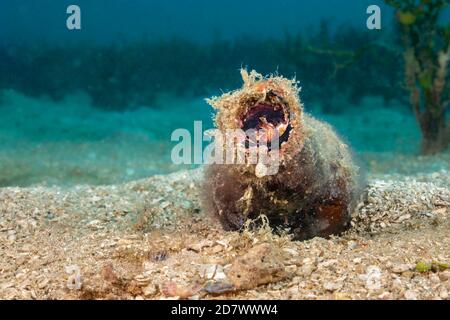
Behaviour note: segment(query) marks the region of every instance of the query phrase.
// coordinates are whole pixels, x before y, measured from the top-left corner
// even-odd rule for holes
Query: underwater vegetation
[[[280,163],[277,171],[266,175],[261,168],[262,162],[256,163],[210,164],[205,171],[204,200],[205,210],[215,214],[226,230],[241,230],[248,219],[255,220],[262,215],[266,217],[271,226],[292,233],[295,239],[305,239],[339,233],[348,227],[352,212],[359,197],[361,189],[358,168],[354,163],[347,145],[341,141],[330,126],[305,114],[299,96],[299,89],[296,82],[279,76],[264,77],[254,71],[249,74],[242,69],[243,85],[241,89],[212,98],[209,102],[217,111],[215,122],[220,131],[243,130],[246,134],[237,139],[238,148],[242,149],[246,157],[251,157],[252,149],[257,147],[248,134],[249,130],[267,130],[265,135],[257,135],[257,144],[260,149],[264,139],[272,141],[273,131],[279,131],[279,145],[275,146],[266,140],[272,162],[272,154],[276,152]]]
[[[396,8],[396,15],[401,32],[404,49],[405,71],[405,83],[410,95],[410,102],[417,120],[420,126],[423,138],[422,149],[422,154],[433,154],[443,151],[448,147],[450,140],[450,120],[445,119],[450,97],[450,84],[448,70],[448,63],[450,59],[450,24],[438,25],[438,19],[440,14],[449,3],[449,0],[384,0],[389,4]]]
[[[84,44],[61,46],[45,44],[0,46],[0,88],[14,89],[30,96],[47,96],[59,100],[75,91],[84,91],[90,95],[95,105],[109,109],[124,109],[146,105],[151,106],[160,93],[185,97],[201,97],[238,87],[240,80],[235,71],[244,66],[257,69],[266,74],[276,70],[290,77],[296,76],[305,90],[304,100],[309,102],[313,100],[319,103],[325,113],[339,113],[347,100],[356,105],[365,96],[381,95],[387,102],[393,99],[403,99],[400,88],[403,73],[396,67],[401,59],[401,52],[393,50],[388,46],[375,45],[378,35],[363,29],[345,25],[332,32],[328,22],[323,21],[319,28],[303,33],[288,33],[278,38],[259,39],[248,37],[243,37],[233,40],[216,39],[210,43],[199,43],[179,38],[155,40],[144,39],[140,41],[107,45]]]
[[[258,39],[244,36],[233,40],[224,40],[218,37],[210,43],[200,43],[180,38],[143,40],[106,45],[82,44],[67,46],[43,44],[14,45],[0,44],[0,89],[12,89],[32,97],[48,97],[59,102],[66,96],[79,91],[87,93],[95,106],[103,109],[123,111],[144,106],[155,108],[161,107],[161,96],[170,96],[189,99],[218,94],[239,86],[240,80],[235,71],[243,66],[256,69],[265,74],[276,71],[290,78],[297,77],[303,90],[302,100],[307,103],[311,111],[323,114],[340,114],[345,111],[359,112],[362,100],[367,97],[382,97],[385,107],[392,108],[394,104],[406,110],[411,102],[423,135],[422,152],[426,154],[441,152],[448,146],[450,131],[446,116],[449,96],[448,65],[448,25],[440,26],[437,21],[442,7],[449,1],[422,1],[420,5],[415,1],[386,1],[397,8],[397,16],[400,28],[386,34],[346,25],[331,29],[329,22],[324,19],[317,28],[301,33],[288,33],[277,38]],[[403,39],[403,47],[397,39],[400,35]]]

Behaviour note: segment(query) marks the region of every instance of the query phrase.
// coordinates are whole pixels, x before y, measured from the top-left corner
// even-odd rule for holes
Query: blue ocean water
[[[97,184],[117,183],[192,167],[174,165],[169,156],[174,143],[170,138],[174,129],[184,128],[193,131],[193,121],[202,121],[205,129],[212,127],[212,110],[203,99],[241,86],[239,68],[246,67],[266,74],[275,72],[288,77],[296,77],[302,88],[301,96],[307,112],[332,124],[373,172],[397,172],[449,170],[448,153],[424,159],[410,168],[398,163],[405,157],[414,162],[419,155],[421,135],[403,86],[403,54],[394,20],[394,11],[382,1],[369,0],[277,1],[135,0],[58,1],[44,0],[0,1],[0,186]],[[367,7],[374,4],[381,8],[381,30],[370,30],[366,28]],[[68,5],[77,4],[81,12],[81,30],[69,30],[66,25]],[[441,14],[441,24],[448,25],[450,17],[448,8]]]

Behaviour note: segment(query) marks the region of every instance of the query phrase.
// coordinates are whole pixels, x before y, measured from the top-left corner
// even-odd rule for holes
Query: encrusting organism
[[[205,169],[203,203],[205,210],[212,212],[219,219],[225,230],[241,230],[248,220],[257,221],[259,216],[265,216],[274,230],[286,230],[293,234],[293,238],[298,240],[340,233],[348,227],[353,212],[362,191],[359,169],[355,164],[348,146],[340,139],[329,125],[321,122],[304,113],[302,104],[299,97],[299,89],[296,81],[277,76],[264,77],[254,71],[240,70],[244,83],[242,88],[207,100],[216,111],[215,124],[220,132],[226,132],[230,130],[265,130],[265,134],[257,136],[256,141],[249,141],[249,135],[244,135],[238,145],[248,153],[253,146],[261,145],[262,140],[277,135],[277,146],[267,140],[268,153],[278,152],[279,164],[275,173],[265,174],[259,163],[209,164]]]

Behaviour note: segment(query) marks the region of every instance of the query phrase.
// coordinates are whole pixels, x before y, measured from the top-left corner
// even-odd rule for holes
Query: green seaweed
[[[430,263],[425,262],[423,261],[418,261],[415,267],[415,271],[422,273],[428,272],[430,271],[437,272],[446,270],[449,268],[449,264],[440,262],[436,262],[434,261]]]

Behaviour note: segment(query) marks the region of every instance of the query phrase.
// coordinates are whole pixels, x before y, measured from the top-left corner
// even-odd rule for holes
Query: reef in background
[[[267,226],[257,231],[226,232],[199,208],[199,193],[203,170],[197,169],[111,186],[79,186],[72,188],[0,188],[0,219],[0,299],[158,299],[162,298],[225,299],[448,299],[450,290],[450,246],[449,222],[450,191],[448,187],[440,187],[449,177],[448,173],[404,177],[370,177],[367,201],[361,204],[352,221],[352,228],[344,235],[330,239],[316,238],[301,242],[273,234]],[[78,274],[81,281],[79,289],[67,287],[68,282]]]

